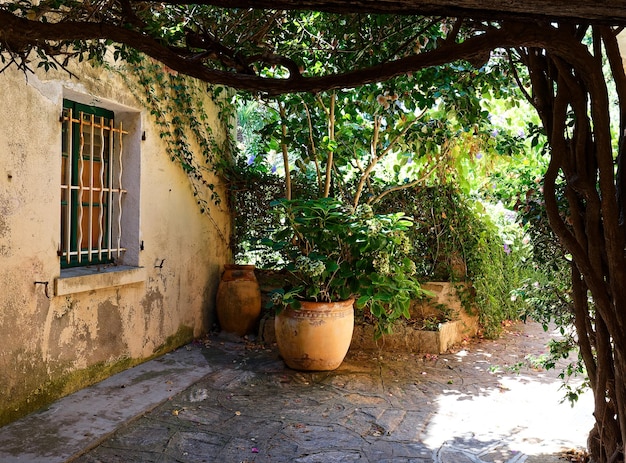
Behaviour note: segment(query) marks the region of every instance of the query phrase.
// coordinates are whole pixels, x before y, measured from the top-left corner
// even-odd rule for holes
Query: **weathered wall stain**
[[[165,317],[165,313],[164,298],[158,286],[152,284],[141,301],[142,313],[144,325],[144,329],[146,333],[157,333],[163,328]],[[153,350],[162,342],[149,335],[144,338],[143,343],[144,348]]]
[[[66,74],[51,72],[27,76],[10,68],[0,75],[0,99],[6,107],[21,108],[0,126],[0,340],[0,426],[57,398],[180,345],[205,332],[214,316],[214,296],[222,267],[229,254],[212,221],[200,213],[187,178],[181,168],[170,160],[149,114],[117,74],[106,69],[76,64],[73,70],[81,79],[70,79]],[[118,263],[122,275],[124,266],[141,270],[142,279],[119,285],[113,283],[91,291],[89,287],[58,296],[54,294],[55,283],[63,276],[58,255],[61,229],[61,124],[59,120],[63,97],[111,109],[128,123],[128,161],[125,174],[130,176],[126,213],[135,237]],[[228,211],[215,209],[211,216],[222,230],[230,230]],[[97,270],[92,270],[100,282],[117,279],[98,276]],[[211,108],[213,103],[208,99],[203,107]]]
[[[98,329],[97,333],[100,355],[105,360],[110,358],[114,358],[117,353],[127,351],[127,346],[123,338],[124,328],[120,311],[120,307],[115,305],[110,301],[106,301],[98,305],[98,318],[97,325]]]

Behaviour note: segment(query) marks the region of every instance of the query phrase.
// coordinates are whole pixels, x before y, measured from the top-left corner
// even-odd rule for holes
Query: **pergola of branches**
[[[132,59],[134,51],[142,52],[178,72],[212,83],[272,95],[295,92],[314,92],[378,82],[450,62],[466,60],[480,67],[495,49],[506,50],[513,65],[527,68],[530,81],[519,84],[541,117],[551,148],[551,161],[544,180],[545,203],[551,227],[572,257],[571,269],[578,342],[594,394],[596,424],[590,435],[589,448],[596,462],[624,462],[626,429],[626,259],[624,134],[626,130],[626,77],[616,37],[626,22],[626,0],[599,2],[592,0],[534,0],[501,2],[494,0],[225,0],[150,2],[111,0],[79,3],[24,0],[0,4],[0,48],[5,66],[14,65],[27,71],[36,61],[63,68],[69,60],[87,54],[98,59],[112,43],[123,58]],[[298,34],[307,33],[296,26],[306,10],[325,11],[330,27],[317,49],[298,48]],[[409,33],[393,47],[385,46],[371,28],[378,14],[386,14],[385,21],[402,23],[403,31],[415,27],[414,37]],[[445,33],[429,45],[417,47],[419,31],[446,21]],[[607,81],[614,82],[619,100],[620,121],[610,121]],[[565,181],[566,208],[557,201],[557,181]],[[329,65],[321,70],[311,68],[319,56],[327,56]],[[614,145],[610,124],[620,139]],[[611,75],[605,75],[606,61]]]

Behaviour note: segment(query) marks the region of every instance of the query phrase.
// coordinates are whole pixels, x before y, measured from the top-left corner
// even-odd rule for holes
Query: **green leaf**
[[[358,308],[362,308],[370,301],[370,297],[366,295],[363,295],[359,297],[356,302],[356,307]]]

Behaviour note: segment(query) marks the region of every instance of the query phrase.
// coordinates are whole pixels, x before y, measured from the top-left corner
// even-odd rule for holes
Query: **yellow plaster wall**
[[[121,368],[134,364],[206,332],[214,318],[214,299],[222,267],[228,258],[228,248],[215,227],[226,237],[231,226],[226,210],[216,207],[211,211],[213,222],[200,213],[186,176],[180,166],[171,161],[150,115],[116,72],[85,64],[74,68],[79,80],[59,72],[33,75],[10,69],[0,75],[0,95],[2,119],[0,126],[0,343],[0,425]],[[96,275],[96,280],[117,282],[93,286],[93,280],[87,280],[77,293],[66,289],[63,295],[54,295],[55,284],[61,275],[58,251],[60,230],[61,111],[63,97],[80,97],[99,106],[108,105],[131,122],[133,150],[139,158],[132,169],[139,187],[126,201],[125,212],[137,214],[129,220],[138,227],[136,243],[127,243],[129,250],[122,263],[134,268],[112,276]],[[205,109],[213,105],[207,98]],[[48,298],[43,282],[48,282]],[[138,135],[145,132],[145,141]]]

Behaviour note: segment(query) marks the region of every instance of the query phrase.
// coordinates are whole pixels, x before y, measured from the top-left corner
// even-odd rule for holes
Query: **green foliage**
[[[233,149],[229,135],[232,128],[233,110],[224,88],[205,87],[192,79],[172,72],[162,65],[144,57],[137,56],[133,62],[129,62],[119,71],[127,84],[138,96],[143,97],[145,105],[159,130],[159,138],[165,142],[167,152],[172,161],[179,164],[188,177],[200,211],[210,218],[224,241],[228,241],[210,215],[210,203],[218,205],[222,202],[214,181],[214,174],[220,174],[230,163],[230,154]],[[218,126],[224,134],[217,137],[206,109],[203,104],[205,97],[205,90],[218,110]]]
[[[471,250],[468,266],[471,281],[475,290],[475,303],[478,308],[479,320],[483,329],[484,336],[490,338],[497,338],[501,332],[503,320],[516,320],[520,317],[521,303],[510,294],[525,280],[527,269],[524,262],[528,255],[522,242],[518,239],[511,243],[506,242],[497,229],[488,223],[486,218],[486,226],[479,232],[475,248]]]
[[[436,316],[433,315],[425,318],[422,320],[422,324],[420,328],[421,330],[430,331],[439,331],[439,327],[442,322],[440,318]]]
[[[426,317],[421,320],[421,325],[419,329],[429,331],[439,331],[441,324],[449,321],[453,320],[456,315],[454,309],[447,305],[443,304],[436,304],[436,314],[431,315]]]
[[[407,232],[413,245],[410,257],[416,263],[419,280],[472,281],[471,289],[461,293],[466,310],[477,309],[484,336],[495,337],[501,332],[501,324],[504,320],[518,319],[522,303],[511,298],[511,291],[519,287],[526,277],[527,267],[524,263],[530,256],[530,249],[524,242],[523,231],[516,222],[513,214],[501,208],[484,206],[480,201],[468,197],[455,187],[441,185],[437,187],[397,191],[387,196],[376,208],[379,213],[388,210],[401,210],[414,220],[415,226]]]
[[[497,167],[488,172],[484,179],[481,192],[485,198],[493,202],[501,201],[509,208],[517,210],[521,207],[525,207],[525,203],[531,196],[540,201],[536,204],[541,208],[534,211],[539,215],[544,214],[540,211],[543,207],[541,196],[541,183],[549,161],[549,154],[547,150],[547,141],[542,129],[533,122],[528,122],[524,130],[519,129],[519,135],[523,140],[523,147],[512,155],[505,158],[501,158]],[[522,216],[527,223],[532,217],[525,211]],[[517,113],[514,117],[518,120],[523,120],[523,113]]]
[[[331,194],[347,204],[371,203],[381,215],[401,210],[414,218],[416,225],[409,230],[414,245],[410,257],[417,267],[420,278],[471,278],[487,333],[495,336],[502,318],[515,318],[519,302],[511,301],[510,290],[521,285],[522,272],[516,262],[529,258],[518,234],[505,233],[466,195],[483,182],[491,199],[508,201],[520,182],[509,174],[517,169],[528,184],[540,177],[532,168],[518,168],[518,154],[529,149],[527,140],[532,139],[531,151],[541,144],[530,128],[523,133],[512,128],[510,117],[494,121],[493,114],[516,107],[516,93],[505,61],[494,59],[478,70],[468,63],[457,63],[425,70],[381,84],[374,84],[354,89],[316,94],[287,95],[277,100],[257,100],[244,106],[240,132],[245,156],[221,169],[230,185],[236,217],[235,253],[238,260],[249,259],[264,265],[277,257],[255,245],[266,227],[276,226],[276,217],[267,213],[267,205],[282,194],[277,176],[291,176],[294,188],[293,197],[308,199],[322,196],[326,166],[332,175]],[[419,26],[402,17],[340,16],[322,13],[292,12],[234,11],[230,19],[211,7],[166,6],[152,25],[165,41],[172,43],[184,40],[184,29],[217,35],[225,24],[236,18],[223,40],[243,55],[257,55],[269,44],[277,54],[296,56],[308,76],[341,69],[342,63],[348,60],[353,67],[373,64],[375,51],[385,51],[396,57],[435,47],[435,43],[449,32],[450,23],[425,18]],[[258,62],[253,70],[268,75],[288,76],[290,63],[281,62],[271,66]],[[443,185],[456,184],[464,194],[442,195]],[[404,188],[411,192],[395,206],[388,199]],[[250,25],[266,23],[264,35],[250,39],[259,30]],[[281,156],[284,146],[288,153],[287,165]],[[497,172],[487,183],[483,179],[492,171]],[[405,43],[393,52],[392,43]],[[512,160],[504,169],[502,158]],[[328,33],[341,28],[342,35]]]
[[[233,231],[231,239],[231,247],[235,261],[244,264],[253,264],[262,268],[271,266],[277,260],[277,255],[270,249],[264,246],[260,246],[261,239],[266,236],[268,230],[277,226],[277,217],[270,213],[272,203],[284,195],[283,180],[278,176],[254,161],[250,162],[241,156],[237,156],[234,161],[220,172],[228,185],[229,202],[233,213]]]
[[[331,182],[331,195],[353,205],[364,203],[373,204],[391,191],[418,185],[456,182],[468,194],[473,185],[477,160],[490,154],[496,156],[517,154],[522,148],[521,137],[496,128],[491,120],[490,106],[484,102],[499,99],[506,107],[515,107],[518,96],[505,60],[496,57],[478,69],[469,63],[459,62],[426,69],[382,83],[327,92],[294,94],[259,100],[257,120],[263,120],[254,144],[254,159],[261,157],[287,180],[297,172],[309,179],[312,196],[325,196],[324,185]],[[286,13],[281,40],[295,32],[301,33],[295,42],[275,43],[276,50],[283,48],[297,54],[306,72],[323,74],[337,69],[348,60],[352,67],[372,65],[372,56],[395,46],[395,58],[433,48],[440,39],[450,32],[451,24],[447,21],[426,19],[420,25],[401,17],[337,16],[321,13]],[[328,35],[328,29],[339,26],[342,34]],[[335,44],[328,49],[329,36]],[[316,72],[316,62],[323,63]],[[468,32],[461,28],[460,37]]]
[[[194,194],[198,194],[198,184],[202,184],[211,191],[211,200],[218,204],[220,200],[213,184],[209,182],[202,173],[211,172],[228,153],[228,146],[216,139],[203,103],[204,97],[201,93],[197,83],[193,83],[190,78],[169,71],[164,66],[147,59],[128,65],[125,71],[130,71],[137,84],[128,80],[130,85],[142,90],[146,105],[159,129],[159,136],[166,144],[168,153],[173,161],[178,162],[186,173],[194,180]],[[229,124],[227,115],[222,121],[222,127],[227,133]],[[213,93],[213,101],[218,101],[221,90],[217,90],[217,94]],[[193,141],[188,138],[189,132],[193,135]],[[200,153],[203,159],[198,159],[196,152]],[[208,89],[211,94],[214,89]]]
[[[423,280],[449,280],[453,278],[462,279],[466,278],[467,274],[464,264],[475,239],[474,229],[475,215],[471,204],[457,188],[441,185],[425,188],[416,187],[396,191],[388,195],[380,202],[375,205],[375,210],[380,213],[396,210],[401,210],[413,219],[415,226],[408,232],[413,245],[410,257],[415,262],[419,278]],[[462,264],[457,268],[453,268],[457,264]]]
[[[495,156],[517,154],[522,148],[519,138],[495,129],[484,103],[485,99],[506,96],[513,106],[515,92],[505,92],[498,61],[494,61],[487,72],[478,72],[470,66],[458,64],[435,70],[428,69],[410,78],[398,78],[389,82],[330,92],[288,95],[266,100],[258,107],[258,119],[264,122],[258,132],[267,161],[287,178],[296,171],[312,179],[311,186],[322,196],[327,171],[332,175],[333,195],[355,205],[364,202],[373,204],[391,191],[417,185],[455,182],[469,193],[473,181],[475,161],[490,152]],[[283,167],[284,161],[276,155],[282,148],[288,152],[289,166],[286,172]],[[425,84],[415,86],[416,79]]]
[[[357,308],[367,307],[377,321],[377,335],[387,332],[393,321],[401,317],[409,318],[409,307],[411,299],[420,296],[422,292],[415,277],[415,266],[407,256],[410,246],[406,233],[413,223],[402,214],[375,215],[367,205],[353,210],[334,198],[323,198],[311,200],[282,200],[276,202],[274,211],[280,218],[281,225],[264,243],[285,257],[285,269],[290,272],[294,284],[275,292],[273,301],[277,306],[288,305],[298,309],[300,300],[330,301],[345,300],[355,296]]]
[[[314,95],[288,95],[257,105],[257,113],[263,121],[255,143],[254,167],[275,170],[278,174],[301,179],[291,183],[301,186],[293,197],[308,198],[321,196],[327,164],[332,152],[332,194],[346,204],[369,203],[379,215],[400,211],[412,218],[415,225],[406,232],[413,244],[409,257],[415,264],[419,280],[471,280],[475,285],[463,296],[467,309],[477,307],[485,335],[493,338],[499,334],[503,319],[518,319],[521,302],[511,299],[511,292],[523,284],[528,267],[522,264],[530,258],[528,246],[523,243],[523,231],[510,216],[505,221],[501,210],[495,219],[471,193],[480,190],[491,200],[512,203],[508,198],[521,183],[514,175],[507,186],[501,180],[520,166],[521,178],[535,180],[540,174],[537,166],[543,157],[539,150],[543,142],[534,126],[520,126],[518,120],[527,108],[519,108],[503,61],[494,59],[478,71],[465,63],[427,69],[410,78],[399,78],[386,83]],[[290,168],[284,172],[281,150],[287,148]],[[530,152],[532,158],[528,166],[521,162]],[[422,83],[417,87],[414,78]]]

